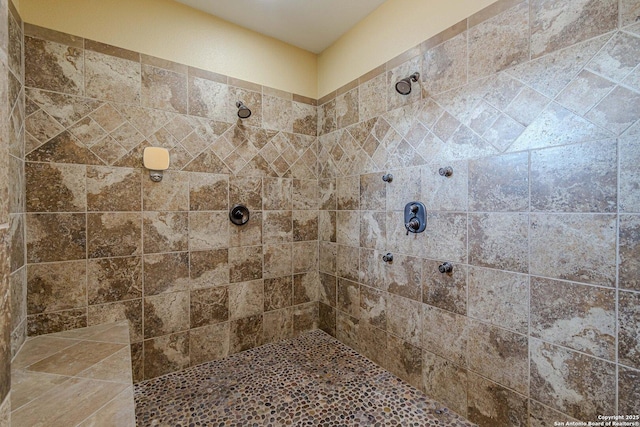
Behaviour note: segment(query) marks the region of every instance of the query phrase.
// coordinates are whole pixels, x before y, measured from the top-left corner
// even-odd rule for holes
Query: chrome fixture
[[[420,233],[424,231],[426,227],[426,209],[423,203],[415,201],[407,204],[404,210],[404,215],[405,227],[407,231],[408,236],[410,232],[413,233]]]
[[[250,109],[241,101],[236,102],[236,104],[238,110],[237,114],[240,119],[245,119],[250,117],[252,113]]]
[[[395,88],[398,93],[402,95],[406,95],[410,94],[412,89],[410,84],[413,82],[417,82],[420,76],[420,75],[417,71],[409,76],[400,80],[396,83]]]
[[[451,166],[447,166],[449,167],[441,168],[439,169],[439,173],[440,175],[445,177],[449,177],[453,174],[453,170]]]
[[[382,256],[382,260],[387,263],[391,263],[393,260],[393,254],[389,253],[386,253],[388,254]]]
[[[440,273],[446,274],[444,273],[452,273],[453,269],[453,265],[449,262],[445,262],[438,267]]]
[[[388,183],[392,182],[393,178],[393,175],[389,173],[384,175],[383,174],[382,179],[383,181]]]

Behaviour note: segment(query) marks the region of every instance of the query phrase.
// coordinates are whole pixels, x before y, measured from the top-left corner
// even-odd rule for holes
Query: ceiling
[[[328,47],[347,31],[382,4],[386,0],[176,0],[182,3],[241,26],[315,53],[320,53]]]

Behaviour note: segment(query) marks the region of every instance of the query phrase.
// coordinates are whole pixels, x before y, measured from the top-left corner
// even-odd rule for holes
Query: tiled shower
[[[596,421],[598,415],[640,414],[640,23],[640,2],[628,0],[501,0],[319,100],[308,98],[22,22],[12,3],[2,5],[2,94],[0,232],[3,236],[1,398],[5,400],[1,417],[9,418],[10,361],[27,337],[128,319],[134,382],[143,381],[319,328],[480,426],[547,426],[558,420]],[[152,182],[142,164],[142,151],[150,145],[169,149],[172,164],[160,183]],[[428,210],[426,232],[407,235],[402,211],[410,201],[422,201]],[[239,202],[251,210],[251,221],[241,228],[229,223],[228,210]],[[408,96],[397,94],[394,83],[416,71],[421,74]],[[248,120],[237,120],[235,104],[240,99],[254,112]],[[453,264],[452,273],[439,273],[444,261]],[[382,262],[386,253],[393,253],[393,263]],[[449,176],[439,174],[447,166],[454,172]]]

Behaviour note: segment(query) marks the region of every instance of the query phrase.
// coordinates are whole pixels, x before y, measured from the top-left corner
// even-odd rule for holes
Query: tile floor
[[[66,427],[111,426],[126,427],[135,425],[128,322],[119,322],[29,338],[12,361],[11,418],[11,427]]]
[[[473,425],[344,345],[322,331],[313,331],[296,338],[242,352],[219,361],[206,363],[186,370],[136,384],[134,388],[137,426],[148,426],[316,426],[469,426]]]

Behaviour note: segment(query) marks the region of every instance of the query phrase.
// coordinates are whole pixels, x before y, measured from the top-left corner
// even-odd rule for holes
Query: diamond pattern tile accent
[[[317,179],[318,172],[317,137],[263,129],[257,127],[228,123],[207,118],[176,114],[137,106],[98,101],[86,98],[28,89],[26,100],[30,113],[26,121],[26,128],[30,160],[67,162],[74,163],[89,158],[89,163],[128,167],[141,167],[142,152],[146,146],[157,146],[167,148],[171,156],[171,169],[204,172],[243,174],[250,176],[294,177],[301,179]]]

